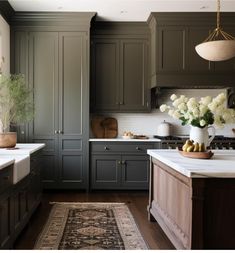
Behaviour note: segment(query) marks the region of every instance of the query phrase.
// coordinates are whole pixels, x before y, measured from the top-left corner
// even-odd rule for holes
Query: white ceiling
[[[152,12],[216,12],[216,0],[8,0],[15,11],[59,11],[88,12],[90,11],[97,12],[97,20],[118,21],[146,21],[151,11]],[[235,12],[235,0],[221,0],[221,11],[225,11]]]

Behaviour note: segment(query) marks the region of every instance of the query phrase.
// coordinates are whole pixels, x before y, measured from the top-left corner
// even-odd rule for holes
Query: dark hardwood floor
[[[147,218],[148,193],[143,191],[133,192],[134,191],[117,192],[103,191],[87,193],[86,192],[68,191],[48,191],[43,193],[42,203],[41,204],[32,217],[29,223],[23,231],[15,243],[14,248],[17,249],[33,249],[35,242],[43,227],[46,222],[52,206],[50,202],[110,202],[125,202],[128,206],[131,211],[140,230],[145,240],[148,244],[150,249],[174,249],[173,245],[172,245],[156,222],[149,222]]]

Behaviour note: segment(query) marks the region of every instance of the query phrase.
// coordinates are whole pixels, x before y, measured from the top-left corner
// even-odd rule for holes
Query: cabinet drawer
[[[93,153],[96,152],[103,152],[107,153],[118,152],[120,153],[125,152],[140,153],[142,154],[147,152],[147,149],[153,149],[153,147],[154,147],[152,143],[137,143],[139,142],[134,143],[124,142],[126,143],[121,143],[115,142],[117,143],[109,142],[105,142],[107,143],[101,142],[103,143],[92,143],[91,146],[91,150]]]
[[[12,166],[10,166],[5,168],[1,170],[0,171],[0,193],[7,189],[11,184],[12,186],[13,180],[13,175]]]

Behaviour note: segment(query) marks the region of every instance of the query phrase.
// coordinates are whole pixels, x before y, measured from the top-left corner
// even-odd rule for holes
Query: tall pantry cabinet
[[[40,142],[46,143],[46,147],[43,154],[44,162],[42,174],[44,188],[77,189],[86,189],[88,186],[88,159],[89,117],[89,60],[90,22],[95,13],[65,13],[61,14],[55,13],[17,13],[12,20],[12,29],[11,33],[12,45],[12,72],[25,74],[27,83],[33,90],[33,96],[35,107],[35,116],[33,122],[19,130],[19,134],[21,137],[21,141]]]

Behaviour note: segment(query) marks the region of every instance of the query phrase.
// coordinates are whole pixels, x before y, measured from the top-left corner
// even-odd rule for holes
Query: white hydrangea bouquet
[[[174,93],[170,98],[172,102],[172,106],[164,104],[160,106],[160,111],[164,112],[168,111],[168,114],[174,118],[182,121],[182,125],[190,125],[196,127],[203,128],[209,125],[213,125],[214,124],[218,127],[222,127],[226,124],[235,122],[235,110],[226,107],[226,96],[224,93],[220,93],[219,95],[214,98],[210,96],[203,97],[197,100],[195,97],[189,98],[183,95],[177,97]]]

